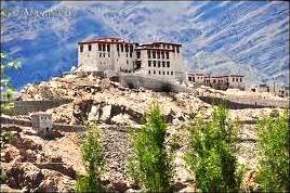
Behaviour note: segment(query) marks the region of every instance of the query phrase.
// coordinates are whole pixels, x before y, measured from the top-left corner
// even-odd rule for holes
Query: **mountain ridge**
[[[18,72],[8,72],[12,77],[12,82],[16,88],[21,88],[26,84],[46,80],[70,70],[77,62],[77,42],[89,37],[98,36],[116,36],[142,43],[156,41],[167,41],[183,43],[183,53],[186,66],[192,71],[204,70],[209,63],[201,60],[199,65],[196,65],[196,54],[204,52],[209,54],[211,58],[218,58],[214,55],[226,56],[238,66],[232,65],[229,71],[239,71],[234,68],[245,68],[241,71],[254,71],[248,73],[250,82],[254,79],[258,82],[277,81],[284,84],[289,84],[289,3],[285,2],[173,2],[117,2],[113,4],[109,2],[87,2],[31,3],[27,4],[12,2],[4,2],[4,8],[11,10],[23,10],[18,15],[9,17],[3,23],[4,28],[1,32],[1,49],[10,52],[13,58],[19,58],[23,64],[23,68]],[[31,18],[23,16],[25,9],[38,10],[45,12],[61,10],[66,10],[63,15],[57,15],[50,18],[42,17]],[[200,69],[195,68],[200,65]],[[209,67],[208,72],[212,71]]]

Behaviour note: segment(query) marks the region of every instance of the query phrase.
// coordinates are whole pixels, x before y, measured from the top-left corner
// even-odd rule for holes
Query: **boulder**
[[[57,185],[53,179],[47,179],[40,183],[39,187],[37,188],[36,192],[58,192],[58,188]]]
[[[1,192],[10,193],[20,193],[24,191],[18,189],[14,189],[10,187],[6,184],[1,184]]]
[[[105,122],[106,122],[107,120],[108,122],[111,117],[112,105],[107,105],[103,107],[102,110],[102,114],[100,118],[101,120]]]
[[[25,152],[21,154],[22,156],[22,161],[25,162],[23,161],[27,162],[31,162],[31,163],[36,161],[37,160],[37,156],[36,155],[32,150],[28,149],[29,150],[23,151]]]
[[[178,193],[184,193],[197,192],[197,190],[195,186],[196,185],[191,184],[189,185],[188,185],[184,188],[178,191]]]
[[[112,186],[109,188],[111,188],[113,192],[123,193],[127,191],[126,190],[130,189],[129,188],[128,184],[124,181],[116,181],[112,182],[110,186]]]
[[[17,163],[13,165],[12,166],[12,167],[7,169],[6,173],[7,179],[7,185],[8,185],[13,188],[19,189],[25,187],[32,188],[36,188],[40,183],[43,179],[44,176],[43,175],[41,172],[41,170],[31,163],[26,162],[24,163]]]
[[[5,162],[9,162],[13,160],[19,155],[20,155],[20,153],[18,149],[11,145],[10,144],[6,144],[5,149],[2,149],[1,154],[1,161]]]
[[[175,192],[178,191],[179,191],[185,188],[186,187],[188,186],[186,184],[179,181],[178,181],[173,184],[173,188]]]

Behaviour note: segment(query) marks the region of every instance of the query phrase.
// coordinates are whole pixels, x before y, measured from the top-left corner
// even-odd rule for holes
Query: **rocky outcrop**
[[[61,157],[55,157],[48,155],[44,152],[42,147],[46,142],[42,138],[34,136],[35,132],[31,131],[31,128],[18,128],[16,133],[14,133],[12,139],[4,144],[1,150],[1,166],[4,170],[5,177],[3,182],[5,185],[5,190],[15,192],[19,191],[23,192],[72,192],[76,177],[76,171],[72,167],[63,162]]]
[[[77,173],[86,174],[82,161],[80,149],[80,138],[84,130],[78,128],[77,125],[82,125],[88,120],[96,120],[102,130],[103,145],[106,164],[104,173],[102,177],[102,183],[106,185],[111,192],[142,192],[141,187],[137,187],[130,181],[126,172],[127,160],[131,152],[128,128],[137,129],[141,127],[146,117],[146,112],[152,102],[158,102],[168,126],[167,134],[168,138],[167,144],[173,149],[174,157],[174,176],[173,189],[177,192],[197,192],[194,175],[187,169],[183,159],[187,146],[188,133],[186,127],[190,125],[192,120],[201,112],[204,119],[208,119],[213,109],[210,102],[200,100],[198,96],[206,96],[222,98],[229,94],[225,91],[218,91],[208,88],[204,88],[177,93],[157,92],[141,89],[130,89],[124,88],[117,83],[106,79],[90,76],[67,75],[63,77],[54,79],[48,82],[44,82],[39,85],[33,85],[23,90],[19,100],[39,100],[65,97],[72,101],[46,111],[52,113],[52,117],[58,128],[58,137],[51,140],[44,139],[37,136],[33,130],[29,129],[29,125],[25,128],[5,126],[3,131],[13,133],[13,139],[1,142],[4,146],[1,150],[1,164],[8,176],[5,182],[7,189],[35,192],[72,192]],[[242,125],[239,134],[240,141],[237,146],[239,151],[237,156],[239,163],[249,166],[251,170],[255,170],[257,164],[256,137],[256,131],[254,124],[260,117],[270,114],[271,108],[233,108],[229,110],[231,119],[240,118]],[[250,177],[246,184],[253,190],[257,190],[256,185],[252,183],[254,177]],[[63,129],[71,125],[76,125],[75,129]]]

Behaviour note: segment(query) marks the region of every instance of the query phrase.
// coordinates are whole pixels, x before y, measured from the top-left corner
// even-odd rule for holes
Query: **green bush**
[[[0,184],[4,184],[7,179],[7,177],[3,168],[0,166]]]
[[[262,191],[267,192],[290,192],[289,171],[289,127],[288,123],[289,119],[289,111],[285,111],[282,115],[266,117],[262,119],[258,122],[258,146],[260,156],[258,172],[257,178],[257,182],[261,185]]]
[[[190,137],[190,151],[186,153],[185,160],[189,167],[195,174],[197,186],[202,192],[239,192],[242,179],[243,168],[238,166],[237,159],[234,155],[236,150],[234,141],[235,142],[237,135],[237,128],[228,118],[228,111],[224,106],[214,107],[214,110],[210,120],[205,120],[201,118],[197,118],[189,129],[191,134]]]
[[[133,155],[129,162],[129,173],[134,180],[139,185],[143,186],[147,191],[152,192],[171,192],[172,168],[172,157],[166,150],[165,146],[166,124],[163,117],[157,104],[153,104],[150,109],[146,117],[146,122],[140,131],[136,131],[131,133],[133,144]]]
[[[100,132],[95,123],[90,121],[87,125],[87,131],[85,136],[83,140],[82,141],[81,148],[82,156],[88,175],[86,176],[80,176],[76,184],[76,191],[79,192],[103,192],[106,190],[105,189],[102,185],[100,180],[100,176],[102,173],[104,165],[103,152],[103,150],[101,144],[101,139]]]
[[[17,70],[20,68],[21,68],[20,62],[15,60],[11,62],[11,58],[8,58],[8,55],[4,53],[1,52],[0,54],[0,58],[1,64],[0,63],[1,68],[0,72],[1,90],[1,96],[0,94],[1,100],[1,114],[6,114],[11,115],[13,114],[14,104],[14,103],[8,101],[11,101],[14,93],[15,91],[11,84],[11,82],[10,78],[6,73],[7,70],[12,70],[10,69]],[[2,101],[6,101],[7,102],[2,102]]]

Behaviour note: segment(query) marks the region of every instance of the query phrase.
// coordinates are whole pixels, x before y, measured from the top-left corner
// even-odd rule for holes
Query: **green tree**
[[[134,130],[131,134],[133,147],[133,155],[129,162],[129,173],[136,183],[142,186],[149,192],[171,192],[172,168],[172,157],[166,150],[165,144],[165,140],[166,130],[167,126],[161,113],[159,106],[155,102],[151,107],[146,117],[146,122],[144,126],[138,131]]]
[[[10,69],[18,70],[21,66],[19,61],[9,61],[9,59],[6,54],[5,54],[1,52],[0,54],[1,60],[1,81],[1,113],[10,114],[12,113],[13,103],[9,102],[12,99],[14,91],[15,91],[11,84],[10,78],[6,73],[7,70]],[[2,101],[9,101],[4,103]]]
[[[76,189],[77,192],[104,192],[105,190],[101,182],[100,177],[102,173],[104,165],[104,159],[103,150],[101,144],[101,140],[100,131],[97,126],[95,122],[89,122],[87,125],[87,131],[85,136],[83,140],[82,139],[81,148],[82,156],[88,175],[84,176],[79,176],[81,177],[77,180]]]
[[[239,191],[242,178],[243,168],[238,166],[237,159],[234,155],[236,151],[235,145],[235,141],[237,137],[237,127],[228,118],[228,112],[225,106],[214,107],[214,110],[212,116],[209,120],[205,120],[200,117],[197,118],[189,129],[190,133],[190,151],[186,153],[185,160],[191,170],[195,173],[197,186],[202,192],[237,192]]]
[[[289,111],[287,110],[282,114],[278,114],[278,116],[270,117],[266,117],[262,119],[258,122],[258,146],[260,157],[258,170],[257,181],[261,186],[263,192],[290,192],[289,171],[289,133]]]
[[[11,84],[10,78],[11,77],[7,76],[6,71],[10,69],[18,70],[21,66],[20,62],[16,60],[12,60],[12,59],[8,57],[8,55],[1,51],[0,54],[0,64],[1,68],[0,73],[1,71],[0,77],[1,89],[0,87],[1,96],[0,94],[1,106],[1,114],[12,114],[12,111],[14,104],[10,102],[11,103],[7,102],[3,103],[2,101],[10,101],[12,98],[14,91],[14,89]],[[1,19],[1,35],[3,34],[5,26],[5,21],[9,14],[9,10],[4,9],[6,8],[1,8],[1,13],[0,11]]]

